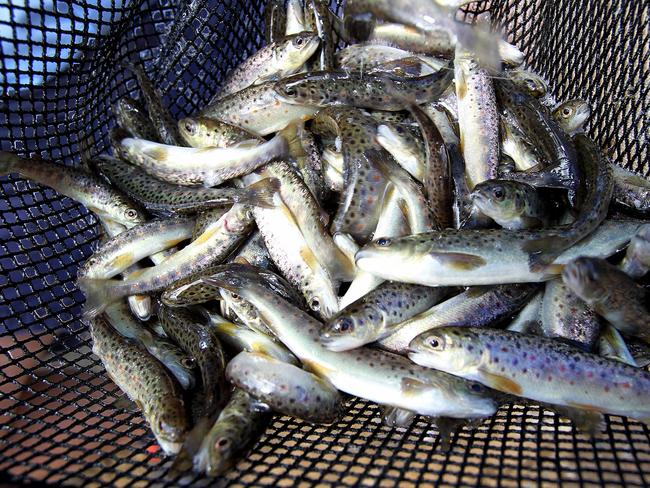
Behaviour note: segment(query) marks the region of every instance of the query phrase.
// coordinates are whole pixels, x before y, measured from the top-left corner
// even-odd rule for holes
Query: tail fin
[[[117,301],[121,298],[126,295],[123,291],[119,281],[107,279],[89,279],[85,278],[78,281],[79,288],[83,291],[86,296],[86,301],[83,314],[84,318],[91,318],[95,317],[104,311],[107,306]]]
[[[301,142],[300,137],[302,133],[302,124],[295,122],[288,125],[283,129],[278,132],[276,137],[279,137],[283,138],[286,144],[286,149],[285,154],[289,154],[294,157],[299,157],[300,155],[304,155],[304,149]],[[293,154],[295,150],[296,154]]]
[[[243,203],[266,208],[271,208],[275,207],[274,198],[275,194],[280,190],[280,180],[276,178],[266,178],[247,187],[244,191],[241,197],[237,199],[237,203]]]
[[[16,172],[16,164],[20,163],[21,159],[20,157],[13,153],[5,151],[0,151],[0,175],[4,175]]]
[[[524,60],[524,53],[515,45],[511,44],[504,40],[499,40],[498,45],[498,49],[499,55],[502,61],[507,64],[511,66],[518,66],[522,64]]]
[[[182,474],[188,471],[194,467],[195,472],[205,473],[206,467],[205,459],[202,461],[200,452],[203,440],[216,419],[211,417],[203,417],[198,420],[193,428],[188,434],[184,443],[180,451],[176,457],[171,467],[171,474]]]

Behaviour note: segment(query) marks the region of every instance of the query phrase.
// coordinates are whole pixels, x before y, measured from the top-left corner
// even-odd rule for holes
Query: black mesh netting
[[[178,479],[166,474],[170,461],[161,458],[141,416],[111,407],[118,392],[90,351],[88,334],[79,319],[83,297],[75,285],[76,268],[90,255],[99,235],[97,221],[86,209],[50,190],[21,179],[2,176],[0,202],[0,475],[13,483],[38,481],[88,486],[111,484],[120,486],[177,485],[181,482],[208,483],[207,479],[191,475]],[[97,154],[107,150],[107,133],[113,122],[110,107],[122,95],[138,95],[134,78],[119,67],[118,59],[142,60],[175,116],[191,114],[208,102],[226,73],[262,45],[263,0],[197,0],[188,4],[174,0],[80,2],[86,6],[60,1],[33,0],[17,2],[0,1],[1,90],[0,109],[0,148],[78,165],[82,150]],[[330,426],[313,426],[285,417],[277,417],[251,454],[218,483],[285,486],[297,484],[408,486],[417,484],[501,486],[554,484],[572,485],[650,485],[650,433],[644,425],[616,417],[609,418],[605,432],[592,440],[576,432],[568,421],[540,408],[509,406],[474,431],[462,430],[455,435],[449,453],[439,449],[439,436],[429,424],[420,420],[405,430],[382,427],[377,406],[353,399],[344,418]],[[495,0],[469,6],[468,18],[488,10],[512,41],[525,51],[528,64],[547,78],[557,99],[586,98],[594,108],[589,131],[614,160],[647,176],[650,172],[648,161],[649,60],[648,7],[641,1]]]

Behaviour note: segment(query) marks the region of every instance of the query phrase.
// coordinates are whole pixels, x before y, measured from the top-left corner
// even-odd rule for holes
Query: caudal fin
[[[238,203],[243,203],[266,208],[272,208],[275,206],[274,199],[275,194],[280,190],[280,180],[276,178],[266,178],[247,187],[243,192],[241,198],[236,199]]]
[[[84,318],[93,318],[103,312],[107,306],[125,296],[121,289],[117,284],[113,284],[114,280],[102,279],[92,279],[84,278],[77,281],[79,288],[83,291],[86,296],[86,301],[83,313]]]

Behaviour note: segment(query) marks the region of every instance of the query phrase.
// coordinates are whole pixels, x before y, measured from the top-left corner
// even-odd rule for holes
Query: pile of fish
[[[126,64],[140,82],[141,98],[122,97],[113,108],[117,125],[110,133],[112,153],[86,159],[82,169],[1,153],[0,173],[17,173],[79,201],[95,214],[104,228],[103,243],[78,271],[78,284],[87,296],[85,312],[95,351],[113,380],[143,414],[163,451],[176,457],[173,468],[217,475],[226,471],[257,441],[275,412],[316,423],[332,423],[342,414],[347,394],[382,404],[386,424],[405,427],[418,414],[429,418],[443,431],[492,416],[503,403],[526,401],[554,409],[588,431],[598,430],[602,414],[617,414],[644,422],[650,421],[650,375],[643,368],[650,360],[650,322],[642,279],[650,267],[650,183],[612,163],[583,131],[591,110],[584,100],[555,103],[543,78],[523,67],[523,53],[486,29],[455,20],[460,1],[348,0],[341,19],[332,13],[324,0],[271,0],[266,11],[266,46],[230,72],[219,91],[201,112],[175,122],[140,64]]]

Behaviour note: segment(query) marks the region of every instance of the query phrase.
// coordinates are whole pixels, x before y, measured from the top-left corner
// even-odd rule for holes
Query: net
[[[70,485],[165,486],[216,484],[195,474],[175,478],[166,473],[171,462],[163,458],[140,415],[113,407],[118,392],[90,350],[89,334],[79,319],[84,298],[75,285],[76,270],[97,245],[99,225],[93,215],[73,201],[46,188],[15,177],[0,177],[0,477],[12,483],[44,482]],[[84,2],[85,6],[36,0],[13,4],[0,1],[0,40],[1,56],[0,148],[78,166],[82,153],[95,155],[108,150],[108,131],[114,122],[109,108],[121,95],[137,96],[136,80],[117,63],[121,59],[140,60],[164,95],[164,102],[177,117],[194,113],[208,101],[227,72],[262,45],[263,0],[178,2],[174,0]],[[475,430],[463,429],[454,436],[448,453],[440,449],[438,432],[421,418],[408,429],[391,429],[381,425],[378,407],[353,398],[343,419],[330,426],[314,426],[286,417],[276,417],[252,453],[216,485],[351,485],[408,486],[424,483],[440,486],[603,485],[649,486],[650,482],[650,431],[641,423],[610,417],[604,432],[592,440],[576,432],[568,421],[538,407],[507,406]],[[650,172],[648,161],[649,61],[648,7],[644,2],[545,0],[492,0],[470,5],[463,14],[469,21],[487,13],[525,53],[528,64],[547,78],[557,99],[584,98],[594,107],[588,131],[617,163],[648,177]]]

